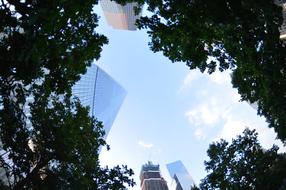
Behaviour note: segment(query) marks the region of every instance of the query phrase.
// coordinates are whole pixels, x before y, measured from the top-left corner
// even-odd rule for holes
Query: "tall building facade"
[[[151,162],[149,161],[148,163],[143,165],[141,169],[140,176],[141,184],[140,182],[141,190],[168,190],[168,187],[166,182],[164,179],[161,175],[159,165],[155,165]]]
[[[92,64],[87,70],[85,74],[81,76],[81,79],[73,86],[72,91],[73,95],[79,98],[83,106],[87,106],[90,108],[89,112],[90,116],[94,116],[98,120],[103,122],[105,133],[105,139],[108,134],[110,130],[123,101],[126,95],[126,92],[120,84],[116,82],[113,78],[95,64]]]
[[[280,39],[285,40],[286,40],[286,0],[274,0],[274,1],[276,4],[281,6],[282,7],[283,15],[284,20],[282,25],[280,29]]]
[[[190,190],[195,184],[191,176],[188,172],[187,170],[181,161],[177,161],[167,164],[167,168],[171,177],[175,180],[176,184],[176,190]]]
[[[286,40],[286,2],[283,7],[283,15],[284,21],[280,29],[280,39],[285,40]]]
[[[5,164],[9,164],[7,165],[11,166],[13,165],[12,161],[8,158],[8,152],[7,152],[2,149],[0,151],[0,158],[1,156],[0,164],[1,168],[0,166],[0,182],[4,184],[5,185],[9,185],[9,180],[6,174],[6,171],[3,166]],[[0,146],[2,146],[2,144],[0,141]],[[2,158],[4,162],[3,164],[1,160],[2,160]],[[12,180],[11,178],[10,180]]]
[[[136,14],[134,8],[138,6],[138,4],[136,3],[128,3],[124,6],[110,0],[100,0],[100,4],[102,8],[103,12],[108,24],[112,26],[114,29],[129,30],[136,30],[137,27],[136,27],[135,23],[137,19],[141,16],[141,11],[139,11],[139,14]]]

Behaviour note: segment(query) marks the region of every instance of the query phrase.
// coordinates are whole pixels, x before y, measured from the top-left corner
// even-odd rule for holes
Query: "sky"
[[[116,30],[107,25],[100,6],[94,8],[100,17],[98,32],[107,36],[110,44],[104,46],[101,57],[96,63],[126,89],[127,95],[115,120],[106,140],[111,148],[108,152],[104,148],[100,154],[101,166],[127,165],[136,173],[132,176],[138,184],[130,190],[140,190],[140,184],[139,177],[141,166],[149,161],[160,165],[161,173],[166,180],[169,186],[173,183],[166,168],[166,164],[179,160],[185,165],[197,185],[207,175],[203,161],[208,159],[206,151],[211,143],[222,138],[230,140],[243,131],[247,127],[258,130],[260,143],[266,148],[270,148],[274,143],[282,147],[279,151],[286,151],[281,142],[275,139],[276,135],[273,130],[268,128],[264,118],[257,115],[255,109],[245,102],[241,102],[237,90],[232,88],[229,72],[217,72],[211,75],[188,69],[184,63],[172,63],[160,53],[153,53],[148,46],[149,38],[145,30],[130,31]]]

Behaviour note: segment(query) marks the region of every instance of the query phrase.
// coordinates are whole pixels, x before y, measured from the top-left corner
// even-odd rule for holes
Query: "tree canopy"
[[[116,0],[121,3],[124,2],[135,1],[142,4],[146,3],[150,12],[150,16],[141,17],[138,23],[139,29],[146,29],[151,39],[149,44],[152,51],[156,52],[160,51],[173,62],[185,62],[190,69],[198,69],[202,72],[206,71],[211,74],[217,69],[223,71],[228,69],[232,69],[232,81],[233,87],[237,88],[242,100],[245,100],[251,103],[257,103],[258,107],[258,114],[265,116],[269,126],[274,128],[279,138],[284,141],[286,140],[286,71],[286,62],[285,60],[286,50],[285,46],[279,37],[279,29],[283,21],[282,12],[282,8],[276,5],[273,0],[264,0],[260,1],[252,0],[218,0],[214,1],[204,0]]]
[[[92,10],[93,6],[97,1],[88,0],[83,2],[78,0],[72,3],[65,1],[40,1],[28,0],[21,2],[13,0],[2,1],[0,12],[1,17],[0,26],[1,31],[0,35],[1,43],[0,49],[1,59],[0,58],[1,66],[0,75],[2,84],[14,80],[20,80],[25,85],[29,84],[34,80],[45,76],[44,84],[47,90],[54,91],[58,93],[64,92],[69,87],[78,79],[80,74],[84,73],[86,68],[94,59],[98,59],[103,45],[108,42],[106,37],[97,33],[96,30],[98,19],[97,15]]]
[[[2,151],[4,149],[8,155],[8,159],[1,159],[1,165],[5,170],[7,178],[0,179],[3,185],[7,186],[11,189],[58,189],[120,189],[125,187],[125,185],[134,185],[134,181],[129,178],[134,172],[125,166],[121,167],[118,166],[110,169],[101,167],[98,158],[99,147],[105,145],[103,127],[100,122],[96,121],[88,116],[88,109],[82,107],[78,101],[73,101],[68,96],[63,100],[59,100],[58,97],[46,98],[40,96],[35,98],[35,103],[31,104],[31,115],[29,118],[32,124],[29,129],[25,129],[22,125],[1,125],[1,139],[3,143]]]
[[[208,174],[201,182],[200,189],[213,190],[219,189],[242,190],[253,190],[257,189],[272,190],[286,189],[286,154],[281,154],[277,153],[279,147],[275,146],[267,150],[262,148],[257,139],[257,132],[254,130],[245,129],[243,134],[238,136],[229,143],[223,140],[211,144],[207,152],[209,160],[205,162],[206,170]]]
[[[101,123],[88,115],[88,108],[82,107],[78,100],[71,95],[71,86],[77,81],[94,59],[98,59],[103,45],[108,42],[106,37],[96,32],[98,17],[93,11],[93,5],[98,3],[97,0],[77,1],[72,2],[60,0],[45,1],[29,0],[22,1],[6,0],[0,2],[0,127],[0,173],[5,175],[0,178],[0,189],[123,189],[127,185],[134,185],[134,181],[130,177],[134,172],[126,166],[110,168],[101,166],[98,159],[99,147],[105,145],[103,128]]]

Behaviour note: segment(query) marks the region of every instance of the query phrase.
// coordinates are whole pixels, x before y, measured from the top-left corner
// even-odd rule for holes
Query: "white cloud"
[[[182,84],[181,88],[181,92],[192,92],[190,94],[193,98],[191,108],[186,111],[185,115],[189,122],[191,126],[194,126],[195,128],[194,134],[198,139],[205,140],[209,132],[208,127],[215,127],[219,123],[223,121],[223,117],[233,106],[239,102],[240,96],[238,95],[236,90],[231,88],[230,77],[229,72],[224,72],[222,73],[218,71],[210,75],[205,73],[200,73],[200,71],[191,71],[186,77]]]
[[[210,98],[205,98],[201,100],[203,101],[198,101],[191,109],[185,112],[185,116],[186,116],[190,124],[196,126],[200,126],[205,125],[212,126],[216,124],[222,120],[224,115],[234,106],[238,103],[238,96],[234,94],[236,93],[234,92],[227,92],[223,91],[222,94],[218,93],[211,95],[210,91],[205,92],[205,90],[204,89],[202,93],[206,94]]]
[[[191,126],[194,127],[194,135],[200,140],[204,140],[208,139],[213,140],[218,140],[221,138],[225,139],[229,141],[233,138],[242,133],[242,132],[247,126],[251,129],[256,129],[258,133],[258,139],[262,146],[269,149],[274,143],[281,147],[280,151],[286,151],[286,147],[278,140],[276,140],[276,134],[273,129],[268,128],[268,125],[263,117],[257,116],[256,111],[248,104],[244,102],[239,102],[240,96],[237,92],[237,90],[232,88],[231,79],[229,72],[216,72],[210,75],[201,73],[198,71],[191,71],[186,77],[182,84],[181,89],[185,92],[190,92],[193,99],[190,108],[184,113]]]
[[[191,88],[194,83],[203,79],[208,80],[217,85],[230,85],[231,79],[230,75],[230,71],[225,71],[223,72],[217,71],[211,74],[206,73],[202,73],[198,70],[191,70],[186,77],[185,77],[179,90],[179,92],[182,92]]]
[[[154,145],[150,143],[146,143],[141,140],[139,140],[138,143],[138,145],[144,148],[149,149],[153,147],[154,147]]]
[[[201,128],[197,128],[194,133],[194,134],[197,138],[197,139],[201,140],[205,140],[206,139],[206,135],[203,129]]]
[[[204,103],[200,105],[199,105],[193,109],[190,109],[192,110],[186,112],[185,114],[188,119],[190,123],[196,126],[205,125],[209,125],[214,124],[219,121],[220,114],[220,110],[219,110],[217,105],[213,104]]]
[[[222,138],[223,139],[228,140],[226,141],[231,141],[231,139],[236,137],[237,135],[241,134],[246,127],[247,127],[245,123],[241,121],[237,120],[232,120],[234,119],[226,118],[225,121],[224,125],[222,129],[219,133],[216,139],[214,140],[216,141]]]
[[[215,72],[210,75],[209,74],[209,78],[212,79],[210,80],[217,84],[222,85],[227,84],[227,85],[231,83],[230,71],[229,73],[229,71],[221,72],[217,71]]]
[[[233,110],[224,115],[223,120],[224,120],[224,124],[222,129],[218,134],[215,140],[221,139],[222,138],[228,141],[231,141],[231,139],[236,137],[237,135],[242,134],[243,130],[247,127],[251,129],[255,129],[258,133],[258,139],[261,145],[265,148],[270,148],[275,144],[279,146],[280,148],[279,152],[284,152],[286,151],[286,147],[284,146],[283,145],[281,141],[276,139],[276,134],[273,129],[274,128],[269,128],[266,123],[264,118],[256,115],[256,111],[248,105],[244,104],[244,105],[239,107],[243,108],[244,106],[244,110],[241,110],[242,113],[243,111],[247,112],[242,114],[237,112],[237,110]]]
[[[183,89],[184,89],[188,87],[196,80],[197,80],[203,76],[203,73],[199,72],[201,71],[196,70],[192,70],[185,78],[183,83],[183,87],[182,85]]]
[[[204,73],[203,75],[200,71],[196,70],[191,70],[193,71],[190,71],[188,75],[187,75],[183,81],[183,82],[179,90],[179,93],[184,91],[189,88],[190,88],[193,83],[194,82],[202,77],[203,77]]]

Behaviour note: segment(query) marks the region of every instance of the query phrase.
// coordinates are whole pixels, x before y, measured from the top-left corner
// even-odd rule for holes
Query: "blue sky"
[[[197,185],[206,174],[203,163],[207,158],[206,152],[210,143],[221,138],[229,140],[242,132],[245,127],[256,128],[259,133],[259,139],[265,148],[269,148],[274,142],[282,147],[281,142],[275,140],[274,131],[268,128],[264,118],[257,116],[256,111],[248,104],[244,102],[239,102],[239,96],[236,90],[231,88],[229,72],[222,73],[218,72],[211,75],[203,74],[198,71],[190,71],[184,63],[172,63],[160,53],[153,54],[148,46],[149,39],[145,31],[129,31],[115,30],[108,26],[99,6],[94,9],[101,17],[98,30],[109,38],[109,44],[104,46],[100,60],[95,62],[108,73],[126,89],[127,95],[107,138],[107,142],[111,147],[110,151],[102,150],[100,156],[101,164],[110,166],[126,164],[133,169],[135,173],[134,178],[138,185],[129,189],[140,190],[139,174],[141,166],[149,160],[160,165],[162,174],[170,186],[172,182],[166,168],[166,164],[181,159]],[[285,147],[281,150],[285,151]]]

